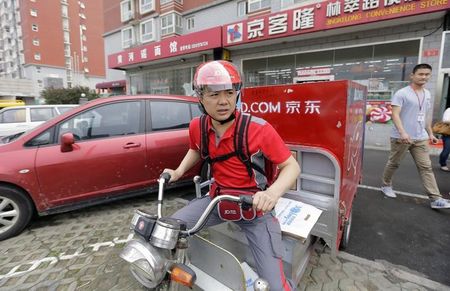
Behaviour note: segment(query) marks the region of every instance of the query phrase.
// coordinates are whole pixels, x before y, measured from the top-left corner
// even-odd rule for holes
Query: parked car
[[[164,168],[176,168],[186,153],[189,145],[188,126],[192,118],[201,114],[197,104],[197,98],[185,96],[123,96],[97,99],[52,119],[33,130],[2,138],[0,148],[0,241],[20,233],[29,222],[33,214],[44,215],[71,210],[117,199],[145,193],[156,189],[158,177]],[[180,183],[192,182],[194,175],[199,173],[201,164],[182,176]]]
[[[66,112],[79,105],[65,104],[63,105],[33,105],[9,107],[0,110],[0,137],[6,136],[29,130],[56,116]]]

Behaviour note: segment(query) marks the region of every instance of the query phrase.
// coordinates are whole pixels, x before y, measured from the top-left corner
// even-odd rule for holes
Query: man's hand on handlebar
[[[163,170],[163,174],[165,172],[170,174],[171,178],[170,178],[169,182],[174,182],[178,180],[178,179],[182,176],[178,174],[177,171],[171,169],[167,169],[167,168]]]
[[[263,191],[256,192],[253,197],[253,206],[256,210],[266,212],[270,212],[275,206],[278,200],[278,196],[273,193],[272,194],[268,188],[267,190]]]

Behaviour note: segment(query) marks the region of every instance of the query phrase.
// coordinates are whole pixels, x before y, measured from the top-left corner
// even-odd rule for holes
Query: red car
[[[156,189],[157,179],[164,168],[176,168],[188,150],[188,125],[192,118],[201,114],[197,104],[197,98],[182,96],[120,96],[95,100],[57,117],[30,131],[2,138],[0,146],[0,241],[20,233],[29,222],[34,213],[44,215],[71,210],[104,202],[140,194]],[[181,183],[191,181],[193,176],[199,172],[200,165],[184,176]]]

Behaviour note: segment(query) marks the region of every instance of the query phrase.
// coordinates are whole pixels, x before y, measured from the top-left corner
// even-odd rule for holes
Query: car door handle
[[[122,147],[125,149],[139,147],[142,145],[139,143],[128,143]]]

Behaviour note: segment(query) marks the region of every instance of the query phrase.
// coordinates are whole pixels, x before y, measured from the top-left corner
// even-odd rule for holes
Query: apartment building
[[[19,96],[28,103],[38,103],[40,91],[48,87],[60,88],[64,87],[83,86],[95,88],[95,84],[104,80],[105,74],[104,49],[102,36],[103,32],[103,4],[101,0],[20,0],[3,0],[0,5],[0,19],[3,28],[0,37],[1,58],[0,69],[0,81],[7,79],[25,79],[31,82],[32,91],[29,96]]]

